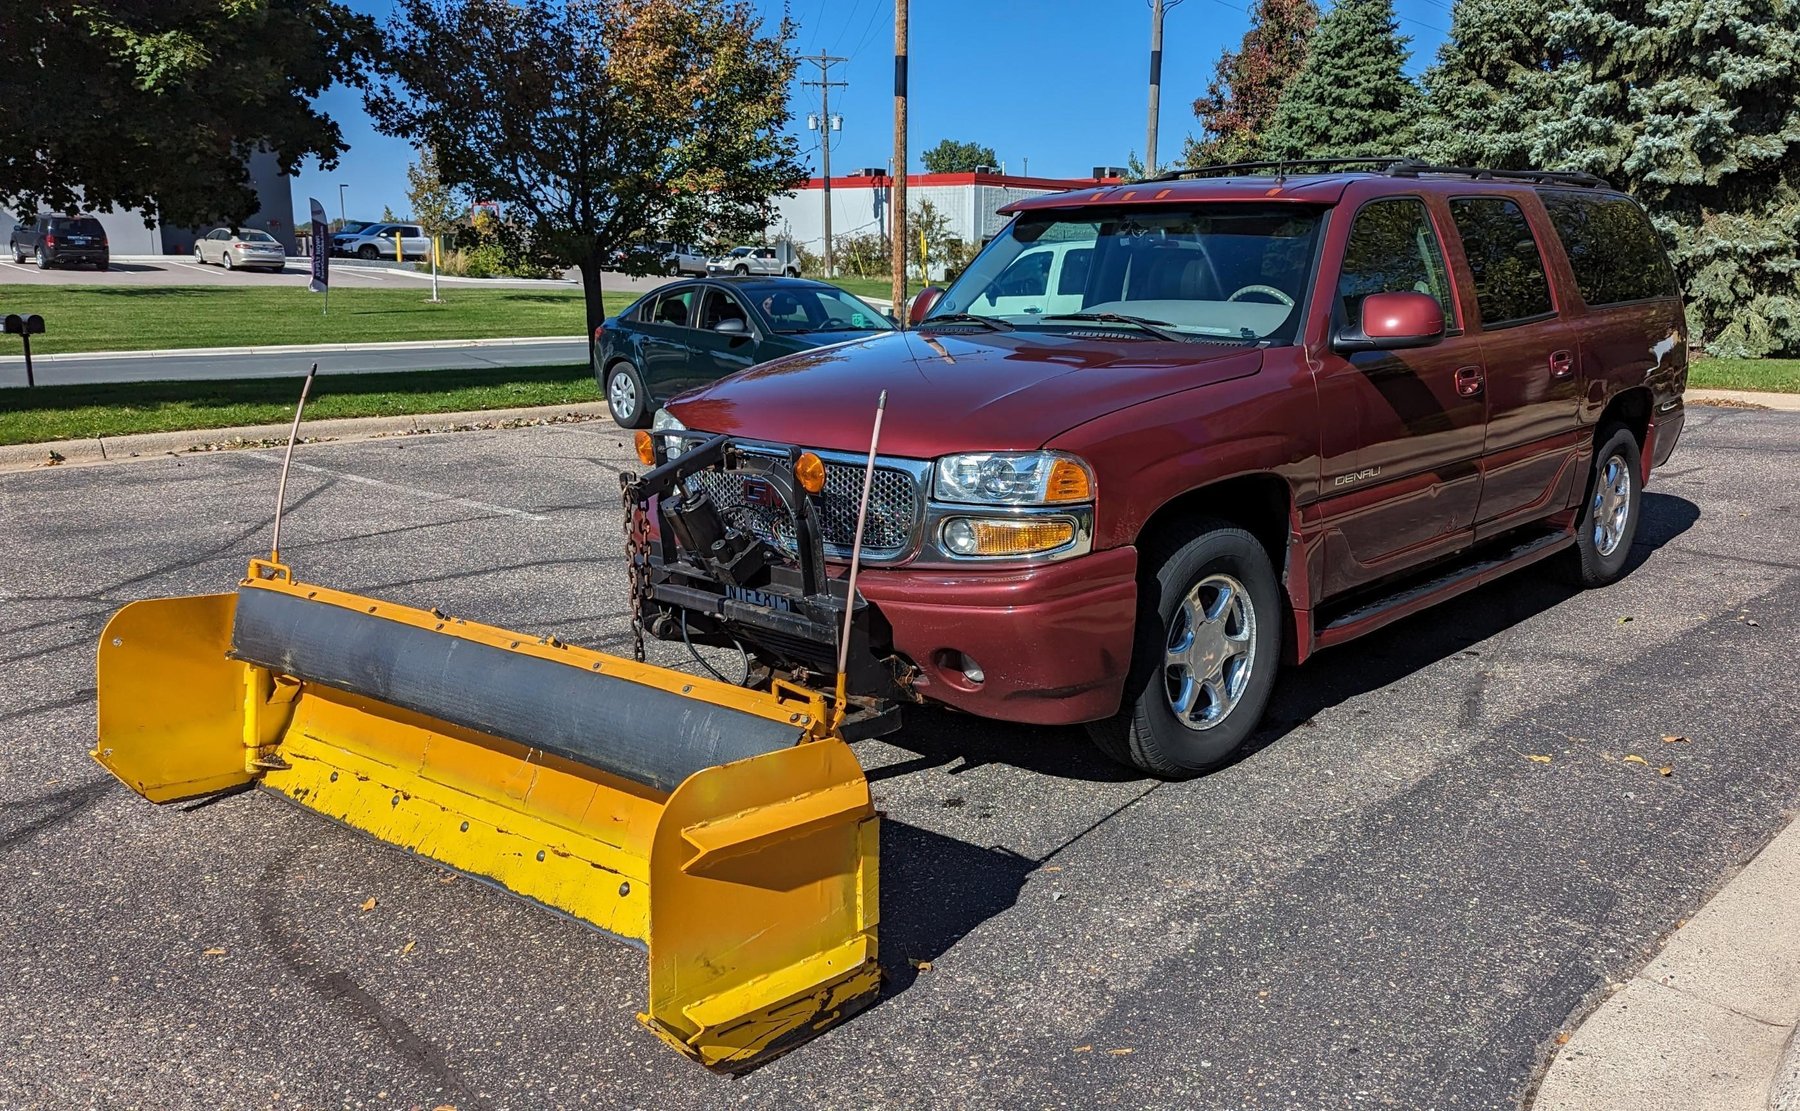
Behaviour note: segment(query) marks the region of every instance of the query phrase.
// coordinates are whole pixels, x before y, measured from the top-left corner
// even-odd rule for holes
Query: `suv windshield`
[[[1322,209],[1235,202],[1176,208],[1133,206],[1125,208],[1026,212],[1013,221],[976,259],[933,308],[932,317],[960,314],[1000,319],[1017,327],[1132,326],[1122,321],[1058,321],[1067,314],[1114,314],[1141,318],[1168,332],[1249,341],[1292,342],[1322,220]]]

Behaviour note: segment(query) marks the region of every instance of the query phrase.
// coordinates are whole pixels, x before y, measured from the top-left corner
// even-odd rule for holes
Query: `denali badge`
[[[1337,476],[1334,481],[1336,486],[1341,486],[1350,484],[1379,475],[1381,468],[1376,466],[1351,474]]]
[[[727,597],[746,604],[782,612],[791,612],[791,601],[783,595],[748,589],[739,586],[727,584],[724,588]]]

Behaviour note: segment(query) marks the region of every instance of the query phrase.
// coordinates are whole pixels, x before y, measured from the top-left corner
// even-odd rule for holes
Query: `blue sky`
[[[1131,152],[1144,152],[1149,15],[1148,0],[911,0],[910,148],[915,172],[918,153],[946,136],[990,145],[1010,172],[1039,176],[1080,176],[1096,165],[1123,165]],[[832,151],[834,173],[886,164],[892,152],[892,0],[788,0],[786,6],[799,27],[794,46],[803,54],[826,52],[851,59],[833,68],[832,79],[848,81],[848,89],[833,89],[832,111],[845,119]],[[337,217],[341,182],[348,216],[373,220],[386,204],[403,216],[407,210],[405,168],[415,155],[406,143],[376,134],[354,91],[333,89],[320,99],[324,108],[341,126],[350,146],[335,172],[304,167],[293,190],[298,215],[311,195]],[[1159,155],[1166,162],[1178,154],[1184,137],[1197,129],[1190,103],[1204,92],[1221,49],[1236,46],[1248,25],[1247,0],[1181,0],[1165,15],[1163,84]],[[1402,30],[1411,40],[1413,74],[1427,66],[1450,26],[1450,0],[1395,0]],[[817,89],[793,89],[794,127],[811,166],[818,167],[816,133],[805,132],[805,116],[817,109]],[[352,0],[355,6],[385,20],[391,6],[382,0]],[[782,15],[782,0],[758,0],[757,6],[772,23]],[[816,78],[816,66],[806,65],[804,78]]]

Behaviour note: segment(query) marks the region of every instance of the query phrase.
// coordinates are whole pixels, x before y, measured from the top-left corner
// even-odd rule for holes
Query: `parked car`
[[[385,223],[370,226],[346,237],[334,235],[333,248],[335,253],[371,260],[395,258],[395,236],[400,236],[402,255],[412,258],[430,257],[431,241],[421,226],[415,224]]]
[[[202,264],[217,264],[228,270],[240,268],[262,269],[279,271],[285,267],[286,251],[282,244],[267,232],[254,229],[245,229],[234,233],[230,228],[219,228],[196,240],[193,253],[196,262]]]
[[[1255,733],[1280,669],[1526,566],[1556,558],[1579,586],[1608,585],[1630,568],[1645,484],[1674,449],[1683,427],[1689,334],[1675,275],[1641,206],[1589,175],[1434,168],[1410,161],[1357,160],[1362,171],[1301,173],[1271,164],[1018,200],[1001,210],[1013,219],[947,290],[925,289],[911,307],[915,329],[778,360],[677,396],[654,419],[649,449],[659,461],[706,435],[726,434],[763,452],[806,447],[826,460],[820,515],[828,560],[848,557],[876,389],[888,391],[858,591],[874,612],[863,673],[891,677],[896,694],[994,718],[1042,725],[1084,723],[1104,753],[1156,776],[1191,776],[1229,761]],[[662,566],[651,549],[651,583],[679,574],[683,599],[730,598],[710,609],[665,597],[640,613],[655,632],[750,645],[764,664],[794,659],[790,608]],[[767,493],[717,484],[714,501]],[[746,512],[739,526],[770,530]]]
[[[685,244],[659,243],[657,246],[661,254],[664,274],[675,277],[689,274],[703,276],[708,273],[708,261],[705,255],[696,248]]]
[[[705,272],[714,275],[783,275],[798,277],[800,273],[799,265],[784,248],[748,246],[739,246],[722,256],[708,260]]]
[[[9,247],[14,264],[22,264],[29,258],[34,258],[39,269],[60,265],[92,264],[102,271],[110,266],[109,242],[103,226],[94,217],[39,213],[33,220],[17,222],[9,236]]]
[[[658,400],[780,356],[894,330],[890,318],[849,293],[824,283],[789,277],[689,281],[664,284],[603,324],[595,336],[593,368],[616,423],[627,428],[647,428]]]

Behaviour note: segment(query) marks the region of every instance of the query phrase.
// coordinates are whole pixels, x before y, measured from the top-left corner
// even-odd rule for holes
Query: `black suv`
[[[32,223],[21,222],[15,225],[8,240],[13,261],[20,265],[32,256],[41,270],[55,265],[91,263],[101,270],[107,269],[110,261],[108,240],[103,225],[94,217],[39,214]]]

